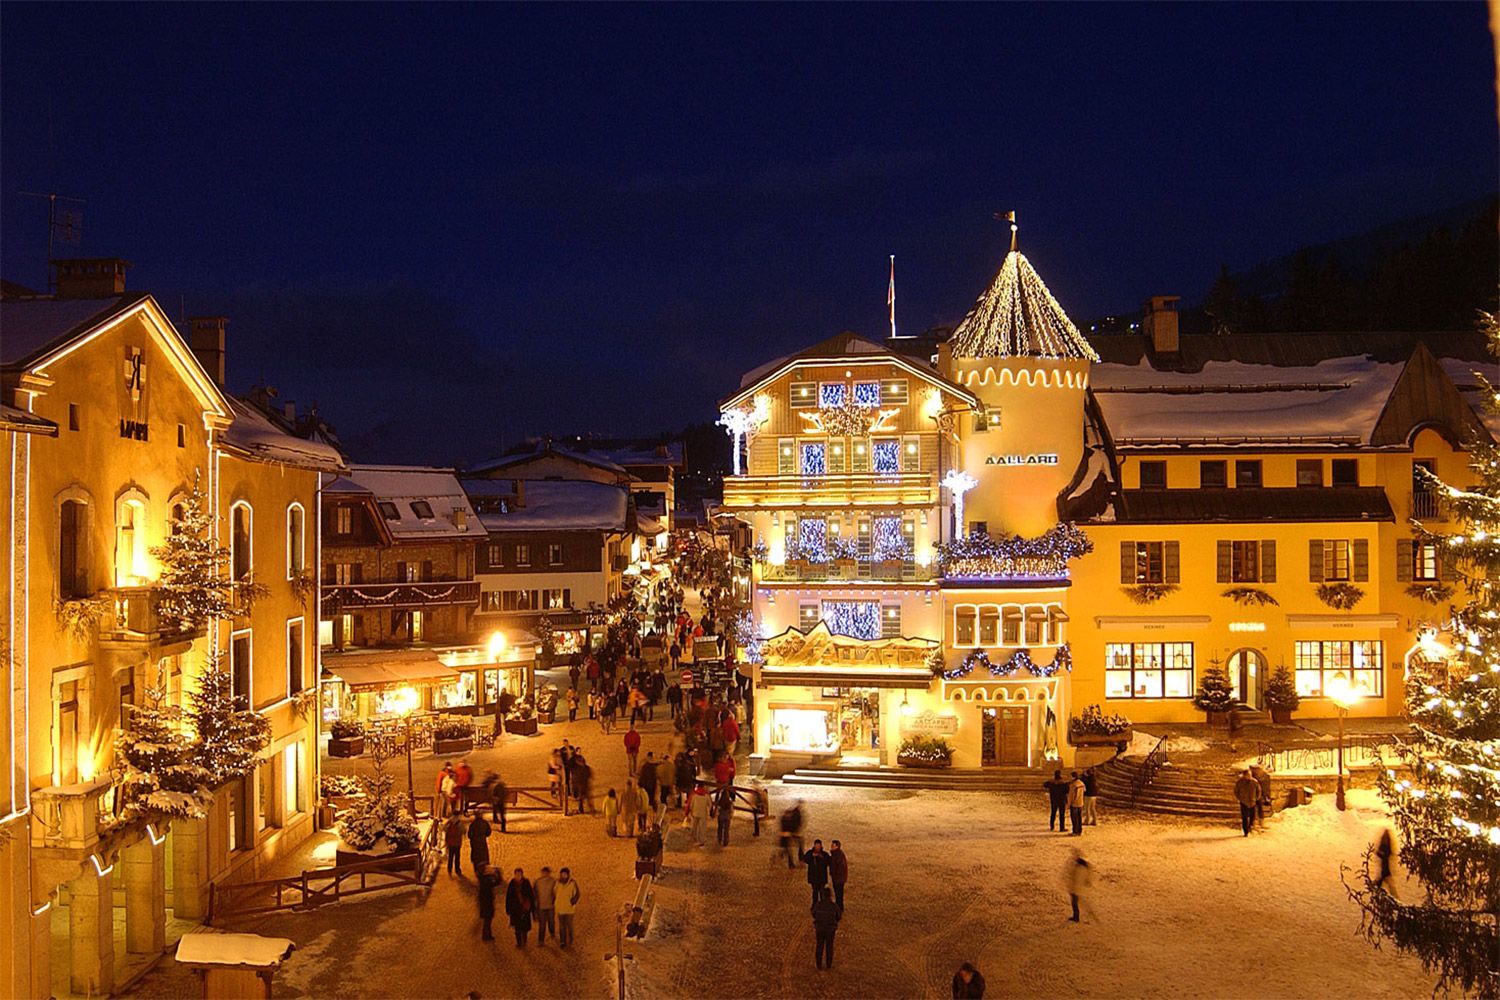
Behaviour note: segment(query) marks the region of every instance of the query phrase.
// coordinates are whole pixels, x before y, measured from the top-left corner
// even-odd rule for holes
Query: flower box
[[[1293,710],[1285,708],[1271,708],[1270,713],[1273,723],[1279,725],[1290,725]]]
[[[883,579],[897,579],[903,575],[905,567],[905,560],[881,560],[875,564],[876,574]]]
[[[858,575],[858,563],[856,559],[836,559],[833,564],[834,568],[834,577],[841,579],[855,579]]]
[[[553,724],[555,721],[555,711],[551,710],[543,710],[539,709],[538,716],[540,723],[545,724]]]
[[[438,756],[467,753],[473,750],[474,740],[472,735],[467,737],[453,738],[448,739],[434,738],[433,743],[433,753]]]
[[[536,717],[526,719],[507,719],[504,724],[505,731],[512,734],[526,736],[536,735],[538,728],[538,723]]]
[[[951,758],[947,759],[938,758],[932,759],[902,754],[898,754],[897,761],[900,766],[907,767],[929,769],[943,769],[952,767]]]
[[[360,757],[364,751],[364,736],[348,738],[329,737],[328,752],[331,757],[344,758]]]
[[[1133,736],[1133,729],[1128,728],[1120,732],[1111,734],[1097,733],[1077,733],[1070,730],[1068,738],[1069,744],[1078,747],[1114,746],[1123,749],[1129,745]]]

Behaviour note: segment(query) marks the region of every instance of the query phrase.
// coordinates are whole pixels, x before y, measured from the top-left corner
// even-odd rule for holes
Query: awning
[[[433,656],[416,659],[373,659],[368,662],[330,662],[325,659],[325,668],[339,678],[354,692],[381,691],[415,684],[454,681],[459,673]]]
[[[760,680],[766,685],[813,687],[896,688],[926,690],[930,685],[934,677],[929,670],[857,669],[833,669],[814,667],[762,667]]]

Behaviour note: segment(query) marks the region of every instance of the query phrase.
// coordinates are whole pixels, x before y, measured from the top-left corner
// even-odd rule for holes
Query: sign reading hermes
[[[1002,466],[1025,465],[1057,466],[1059,462],[1059,456],[1055,453],[1037,453],[1039,454],[988,455],[985,461],[985,465],[998,465]]]
[[[902,715],[900,721],[900,730],[903,734],[946,735],[956,734],[958,726],[957,716],[950,714],[941,714],[929,709],[908,716]]]

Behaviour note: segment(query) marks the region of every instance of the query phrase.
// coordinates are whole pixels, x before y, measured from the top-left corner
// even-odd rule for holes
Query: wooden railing
[[[799,506],[804,507],[840,507],[850,505],[931,505],[937,501],[937,488],[934,474],[925,472],[902,472],[898,473],[843,473],[818,476],[788,475],[754,475],[726,476],[723,481],[723,505],[728,508]]]
[[[1325,745],[1279,749],[1270,744],[1259,743],[1256,762],[1268,772],[1289,771],[1293,772],[1330,770],[1336,767],[1337,745]],[[1365,734],[1346,736],[1343,743],[1345,769],[1376,766],[1398,740],[1394,734]]]
[[[1163,736],[1156,744],[1143,762],[1132,781],[1131,801],[1133,806],[1140,797],[1153,781],[1159,771],[1168,761],[1168,743],[1171,738],[1169,734]]]
[[[303,910],[379,891],[431,885],[440,864],[436,835],[438,824],[433,823],[417,852],[402,867],[392,868],[393,861],[374,861],[321,869],[304,870],[299,875],[222,885],[210,884],[207,924],[285,909]]]
[[[479,582],[472,580],[429,581],[392,583],[327,584],[322,585],[322,601],[326,610],[337,611],[356,609],[418,608],[437,606],[478,604],[480,589]]]

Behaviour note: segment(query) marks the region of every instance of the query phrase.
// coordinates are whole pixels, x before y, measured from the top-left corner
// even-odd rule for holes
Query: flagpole
[[[890,256],[890,274],[888,290],[888,298],[890,329],[890,335],[893,340],[896,336],[895,305],[894,257],[893,253]]]

